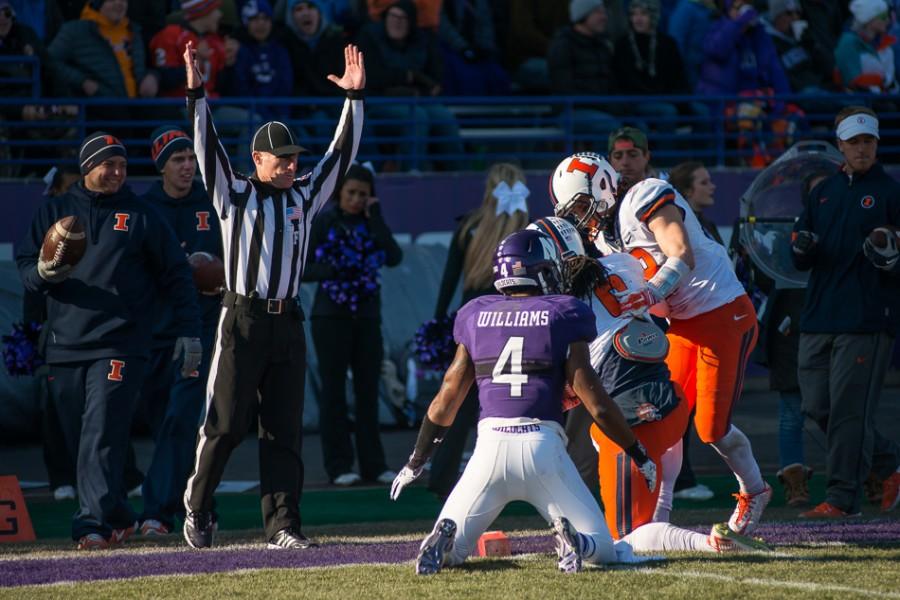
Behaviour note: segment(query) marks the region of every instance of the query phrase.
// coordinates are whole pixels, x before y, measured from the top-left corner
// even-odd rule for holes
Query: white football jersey
[[[601,235],[595,242],[597,247],[604,255],[614,252],[625,252],[631,254],[641,263],[645,279],[649,280],[668,257],[663,253],[647,223],[658,207],[671,202],[681,209],[687,234],[694,255],[695,267],[690,273],[666,299],[670,310],[669,318],[686,319],[711,311],[732,301],[745,293],[734,272],[726,249],[706,234],[686,200],[667,182],[655,178],[647,178],[630,188],[620,203],[615,229],[615,239],[610,240]]]
[[[611,289],[628,294],[639,292],[646,287],[641,264],[637,259],[630,255],[622,253],[613,253],[597,260],[606,268],[608,275],[608,284],[594,290],[590,305],[595,317],[598,336],[590,344],[590,362],[597,371],[607,352],[611,351],[614,335],[629,323],[633,317],[631,314],[621,315],[618,302],[611,293]]]

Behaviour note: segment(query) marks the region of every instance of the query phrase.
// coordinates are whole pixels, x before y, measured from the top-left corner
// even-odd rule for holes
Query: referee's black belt
[[[250,309],[255,312],[271,314],[275,315],[286,314],[298,311],[299,308],[295,299],[267,299],[250,296],[244,296],[230,291],[226,291],[223,296],[223,306],[228,308],[241,307],[245,307]]]

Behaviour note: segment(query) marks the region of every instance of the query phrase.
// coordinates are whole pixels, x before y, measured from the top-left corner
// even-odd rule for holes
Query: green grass
[[[702,558],[684,553],[661,563],[602,569],[590,568],[579,575],[564,575],[555,571],[555,558],[549,554],[515,559],[476,559],[432,577],[414,576],[411,563],[393,566],[372,565],[301,570],[268,570],[214,575],[158,577],[109,582],[0,590],[0,598],[95,600],[105,597],[118,600],[153,598],[427,598],[455,600],[462,598],[580,598],[647,598],[673,600],[693,598],[807,598],[843,600],[860,597],[900,597],[900,548],[858,548],[824,549],[793,548],[773,556],[718,556]]]

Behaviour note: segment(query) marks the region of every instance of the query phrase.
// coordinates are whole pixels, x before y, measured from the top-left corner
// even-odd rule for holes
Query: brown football
[[[76,265],[82,258],[86,252],[87,240],[85,230],[78,216],[67,216],[57,221],[45,234],[41,250],[41,260],[51,263],[55,267],[63,265]]]
[[[892,234],[895,238],[895,245],[900,245],[900,227],[889,225],[885,225],[875,229],[869,234],[869,238],[873,246],[877,249],[886,249],[888,246],[888,236]]]
[[[219,292],[224,287],[225,281],[225,275],[223,262],[216,256],[206,252],[195,252],[188,257],[188,261],[192,269],[193,277],[195,285],[200,292],[211,294]]]

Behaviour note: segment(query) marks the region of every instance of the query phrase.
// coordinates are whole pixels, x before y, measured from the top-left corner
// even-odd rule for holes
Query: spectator
[[[842,169],[816,186],[805,199],[803,211],[794,226],[792,254],[796,268],[811,271],[800,324],[798,372],[803,412],[817,423],[827,437],[826,499],[801,517],[839,519],[859,515],[860,491],[869,472],[884,480],[881,509],[886,512],[894,509],[900,499],[900,446],[881,434],[876,426],[877,407],[891,353],[900,324],[900,256],[896,242],[880,253],[867,241],[872,229],[886,225],[900,226],[900,187],[877,160],[879,133],[877,116],[870,108],[850,106],[839,112],[835,120],[837,144],[846,161]]]
[[[263,98],[285,98],[292,95],[293,75],[290,57],[285,47],[278,41],[272,39],[272,10],[267,0],[247,0],[241,10],[241,17],[249,38],[240,46],[234,68],[234,82],[233,95]],[[290,116],[290,106],[285,104],[262,104],[257,105],[256,111],[262,120],[287,120]]]
[[[674,166],[669,174],[668,180],[685,199],[691,207],[705,233],[721,245],[725,245],[715,223],[703,215],[702,211],[706,208],[712,207],[715,203],[714,193],[716,189],[709,172],[701,162],[695,161],[687,161]]]
[[[128,12],[128,16],[131,21],[140,25],[144,39],[149,40],[153,38],[158,32],[166,26],[166,19],[168,11],[168,6],[174,2],[174,0],[129,0]]]
[[[20,274],[27,290],[47,293],[51,329],[45,357],[50,366],[49,393],[60,415],[66,446],[71,456],[77,456],[77,486],[80,508],[73,518],[72,537],[79,549],[101,549],[123,542],[135,529],[135,515],[127,502],[123,479],[131,418],[143,378],[152,332],[152,319],[148,319],[157,290],[166,290],[175,311],[184,372],[192,372],[199,362],[199,317],[187,261],[172,232],[155,211],[136,197],[125,184],[127,162],[123,145],[113,136],[100,132],[89,136],[78,151],[82,179],[65,194],[40,206],[16,256]],[[90,239],[83,257],[75,267],[42,261],[40,253],[45,233],[61,216],[78,215]]]
[[[665,33],[658,30],[660,11],[660,0],[631,0],[629,4],[629,25],[624,36],[616,41],[613,56],[613,70],[621,94],[642,96],[647,95],[687,94],[691,92],[678,47],[674,40]],[[639,117],[644,118],[659,135],[659,156],[675,148],[675,131],[678,124],[680,112],[698,115],[696,123],[691,119],[691,124],[696,132],[707,119],[709,111],[704,104],[685,104],[680,111],[677,103],[654,100],[634,102],[630,107]]]
[[[831,0],[800,0],[803,14],[809,24],[809,30],[820,46],[827,48],[835,48],[844,29],[844,25],[850,15],[848,2],[835,2]]]
[[[43,43],[53,39],[66,19],[59,7],[57,2],[53,0],[8,0],[21,24],[29,26]],[[79,7],[79,12],[86,2],[82,0]]]
[[[807,21],[803,20],[799,0],[770,0],[768,19],[763,23],[772,39],[791,88],[794,93],[824,94],[831,86],[830,82],[834,69],[834,60],[830,48],[821,46],[810,29]]]
[[[771,39],[759,21],[758,14],[748,0],[724,0],[723,14],[710,28],[704,43],[705,60],[702,66],[696,92],[703,95],[742,95],[752,99],[726,105],[725,115],[729,128],[738,130],[737,143],[742,160],[751,166],[760,167],[770,163],[781,150],[789,145],[802,114],[796,107],[772,99],[783,94],[791,94],[791,89]]]
[[[532,94],[556,92],[559,90],[552,90],[548,66],[548,54],[552,40],[559,29],[570,24],[570,13],[563,1],[549,2],[541,0],[509,0],[509,20],[506,52],[507,68],[513,75],[513,80],[523,92]]]
[[[323,19],[330,24],[334,24],[348,31],[355,32],[363,21],[368,21],[368,7],[363,3],[356,0],[313,0]],[[290,0],[277,0],[273,6],[275,15],[274,19],[277,25],[289,25],[291,17],[291,10],[288,6],[297,4]]]
[[[441,94],[442,67],[434,33],[413,25],[416,21],[416,7],[410,0],[398,0],[386,10],[383,22],[369,24],[361,32],[359,42],[369,65],[369,89],[372,95],[405,97],[414,96],[433,97]],[[442,155],[455,155],[454,161],[460,161],[463,152],[458,125],[454,116],[445,105],[436,102],[371,104],[366,108],[371,121],[385,120],[385,124],[373,126],[377,135],[407,138],[399,143],[399,156],[389,161],[391,170],[398,168],[398,162],[414,169],[426,167],[426,146],[431,136],[445,139],[432,145],[435,152]],[[447,158],[434,160],[442,167],[450,164]]]
[[[316,96],[336,98],[334,104],[306,104],[294,108],[294,115],[306,119],[308,124],[304,128],[310,141],[323,149],[331,139],[332,122],[336,119],[342,103],[338,102],[339,90],[327,80],[327,74],[340,71],[343,64],[344,48],[347,43],[347,37],[341,29],[329,21],[324,10],[328,3],[318,0],[287,0],[284,9],[285,25],[281,27],[279,38],[286,48],[292,61],[293,80],[293,94],[299,96]]]
[[[220,0],[182,0],[183,21],[168,25],[155,35],[150,42],[154,67],[161,73],[160,95],[168,97],[184,97],[185,75],[181,56],[187,43],[192,42],[196,48],[204,78],[205,91],[208,97],[217,98],[220,94],[219,81],[226,66],[233,65],[237,54],[236,50],[233,57],[227,56],[225,41],[218,31],[222,15]]]
[[[668,25],[668,32],[678,45],[684,64],[684,71],[691,91],[696,86],[700,70],[705,58],[704,45],[705,37],[713,21],[717,18],[719,13],[714,0],[682,0],[675,8]]]
[[[492,14],[489,0],[445,0],[438,30],[444,64],[443,91],[445,95],[477,96],[484,95],[505,95],[509,93],[509,78],[498,62],[498,53]]]
[[[66,87],[65,94],[73,96],[131,98],[139,97],[151,98],[157,95],[159,84],[156,74],[147,71],[144,45],[139,26],[129,21],[126,15],[128,0],[92,0],[84,6],[79,20],[65,23],[49,47],[49,54],[53,58],[56,75]],[[108,112],[113,106],[105,106],[101,108],[109,119]]]
[[[872,92],[877,94],[897,92],[900,88],[897,82],[892,44],[896,41],[886,33],[891,21],[888,6],[883,0],[854,0],[850,4],[850,9],[853,15],[852,29],[842,34],[835,50],[836,67],[841,86],[850,91]]]
[[[309,261],[304,272],[304,281],[319,281],[311,314],[311,332],[316,349],[322,393],[319,397],[321,442],[326,472],[334,485],[349,486],[362,480],[384,484],[392,482],[397,473],[388,469],[379,432],[378,406],[380,373],[383,359],[380,294],[378,290],[355,306],[340,302],[325,287],[338,279],[337,267],[316,255],[316,250],[336,235],[358,231],[373,244],[371,250],[384,252],[384,266],[393,267],[401,262],[402,252],[383,218],[380,203],[375,193],[373,175],[368,169],[357,164],[348,169],[336,194],[336,202],[321,212],[314,221],[310,239]],[[356,452],[359,474],[353,471],[354,447],[351,437],[346,394],[346,383],[348,368],[352,371]]]
[[[153,432],[155,444],[153,456],[143,486],[144,508],[139,520],[141,535],[162,535],[174,531],[175,517],[184,518],[183,497],[187,480],[193,465],[197,428],[206,399],[206,386],[214,338],[222,301],[221,293],[213,292],[198,293],[194,290],[201,317],[200,341],[202,348],[202,357],[197,371],[185,375],[172,368],[172,353],[178,336],[177,323],[171,304],[162,296],[155,315],[154,347],[158,348],[150,362],[152,380],[145,382],[144,388],[161,407],[159,423]],[[197,163],[191,138],[177,127],[165,125],[156,129],[151,136],[151,156],[161,176],[141,198],[155,207],[175,233],[176,238],[187,255],[204,252],[221,259],[223,255],[220,222],[203,184],[195,179]]]
[[[460,307],[476,297],[498,293],[494,287],[490,261],[484,259],[506,235],[525,228],[529,221],[527,198],[529,194],[524,173],[521,168],[510,163],[495,163],[488,170],[482,204],[478,209],[462,217],[450,243],[435,310],[435,318],[447,317],[458,284],[462,278],[462,298]],[[428,488],[443,500],[447,497],[458,479],[462,457],[470,430],[478,420],[477,386],[473,386],[460,408],[457,417],[432,459]]]
[[[616,93],[612,61],[612,42],[606,34],[607,16],[602,0],[571,0],[570,5],[570,25],[558,30],[549,48],[548,59],[551,86],[556,94],[610,96]],[[622,110],[615,105],[594,103],[589,105],[576,105],[572,111],[572,130],[585,135],[589,149],[602,141],[621,124],[613,114]]]
[[[443,0],[413,0],[416,9],[415,23],[417,27],[434,32],[438,31],[441,13],[441,7]],[[366,0],[369,17],[372,21],[379,21],[384,18],[384,14],[390,7],[394,5],[395,0]]]

